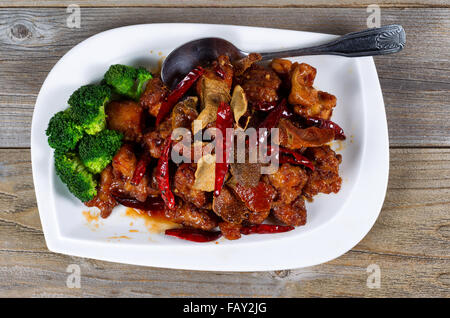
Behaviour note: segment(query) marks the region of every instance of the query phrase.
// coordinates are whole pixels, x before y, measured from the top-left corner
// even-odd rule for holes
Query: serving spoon
[[[260,53],[262,60],[309,55],[339,55],[349,57],[372,56],[399,52],[404,47],[406,39],[405,31],[401,25],[389,25],[378,28],[367,29],[363,31],[346,34],[337,39],[325,44],[310,47],[281,51]],[[161,70],[161,76],[163,81],[168,87],[172,88],[190,71],[194,68],[200,65],[204,65],[216,59],[221,55],[226,55],[230,58],[231,62],[244,58],[250,54],[237,48],[230,42],[220,38],[211,37],[194,40],[184,44],[172,51],[163,62]]]

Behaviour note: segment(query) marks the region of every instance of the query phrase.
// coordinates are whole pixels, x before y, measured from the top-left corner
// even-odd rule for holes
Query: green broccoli
[[[114,88],[115,92],[133,99],[137,101],[140,97],[144,89],[144,85],[148,80],[152,79],[152,75],[144,67],[136,68],[129,66],[120,64],[116,64],[110,66],[110,67],[104,76],[104,82]]]
[[[104,129],[106,125],[105,105],[111,99],[111,91],[109,87],[102,85],[91,85],[82,86],[71,95],[68,102],[70,106],[69,110],[75,122],[81,126],[87,134],[94,134]]]
[[[50,120],[46,132],[47,137],[48,135],[48,142],[51,147],[59,150],[64,151],[71,150],[75,148],[78,142],[83,136],[83,132],[80,126],[75,123],[67,111],[60,111],[53,116]]]
[[[97,183],[93,175],[86,169],[77,155],[72,152],[63,152],[57,150],[54,155],[55,163],[56,173],[62,181],[68,188],[70,192],[83,202],[86,202],[92,199],[97,193],[96,187]]]
[[[113,130],[104,130],[95,135],[86,135],[81,141],[78,148],[80,158],[84,165],[93,173],[100,173],[110,162],[122,143],[123,134]]]

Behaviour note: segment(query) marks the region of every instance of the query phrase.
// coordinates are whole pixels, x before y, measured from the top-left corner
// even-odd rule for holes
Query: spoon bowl
[[[168,87],[172,88],[190,71],[197,66],[206,66],[204,65],[216,59],[221,55],[228,55],[231,61],[233,61],[244,57],[249,54],[241,51],[230,42],[220,38],[210,37],[212,38],[203,38],[186,43],[171,52],[164,61],[161,70],[161,76],[162,80]]]
[[[335,40],[325,44],[316,46],[282,51],[260,53],[262,60],[267,60],[275,58],[281,58],[297,56],[326,54],[331,55],[339,55],[349,57],[371,56],[394,53],[401,51],[405,45],[406,39],[405,31],[401,25],[389,25],[378,28],[367,29],[363,31],[346,34]],[[203,66],[216,59],[221,55],[227,55],[232,63],[233,62],[246,56],[250,53],[239,49],[231,43],[221,38],[210,37],[194,40],[184,44],[173,51],[169,54],[163,63],[161,71],[161,76],[163,81],[168,87],[173,88],[189,71],[198,66]]]

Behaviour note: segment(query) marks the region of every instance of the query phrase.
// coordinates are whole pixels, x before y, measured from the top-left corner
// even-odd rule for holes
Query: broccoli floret
[[[122,133],[112,130],[104,130],[95,135],[86,135],[81,141],[78,148],[80,158],[84,165],[93,173],[100,173],[111,161],[113,157],[121,145],[123,136]]]
[[[64,151],[71,150],[75,148],[78,142],[83,136],[83,132],[80,126],[75,123],[67,111],[60,111],[53,116],[50,120],[46,132],[47,137],[48,135],[48,142],[51,147],[59,150]]]
[[[111,99],[111,91],[109,87],[102,85],[85,85],[76,90],[70,97],[68,102],[70,106],[69,110],[75,122],[83,128],[86,133],[90,134],[94,134],[102,130],[106,127],[105,105]]]
[[[77,155],[72,152],[63,152],[57,150],[54,155],[55,163],[56,173],[66,185],[71,193],[83,202],[91,200],[97,193],[96,187],[97,183],[93,175],[86,169]]]
[[[138,101],[144,89],[144,85],[146,81],[152,79],[152,75],[144,67],[136,68],[129,66],[120,64],[116,64],[110,66],[104,77],[104,82],[114,88],[114,91],[119,94],[131,98]]]

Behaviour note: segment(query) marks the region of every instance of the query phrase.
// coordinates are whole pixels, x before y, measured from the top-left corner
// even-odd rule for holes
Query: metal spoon
[[[322,45],[283,51],[260,53],[263,61],[275,58],[292,57],[296,56],[325,54],[332,55],[338,55],[350,57],[370,56],[394,53],[399,52],[404,47],[406,38],[405,32],[402,26],[398,25],[390,25],[377,28],[347,34],[331,42]],[[162,66],[161,73],[162,79],[165,84],[172,88],[190,71],[198,65],[203,65],[216,59],[221,55],[228,55],[232,62],[250,54],[237,48],[232,43],[220,38],[203,38],[197,40],[191,41],[179,47],[170,53],[165,60]]]

